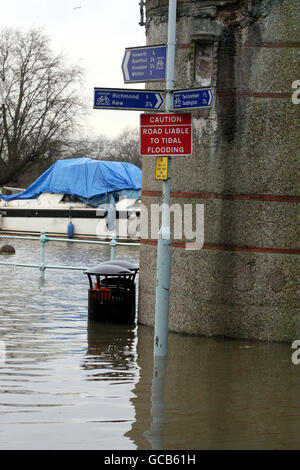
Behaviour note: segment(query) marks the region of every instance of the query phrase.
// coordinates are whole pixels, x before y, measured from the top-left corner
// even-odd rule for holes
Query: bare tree
[[[88,137],[79,139],[73,142],[73,145],[69,146],[69,150],[65,155],[66,158],[70,158],[86,156],[100,160],[117,161],[123,161],[132,163],[141,168],[142,162],[139,152],[139,135],[137,130],[129,128],[125,128],[118,136],[111,138],[101,135],[94,137]]]
[[[109,160],[107,157],[107,151],[106,151],[110,141],[109,138],[103,135],[100,135],[96,137],[80,137],[74,138],[73,142],[69,145],[65,153],[65,158],[87,157],[100,160],[104,159]]]
[[[122,161],[126,161],[132,163],[141,168],[142,164],[141,157],[139,151],[139,137],[138,130],[127,128],[125,128],[118,137],[111,139],[106,149],[106,153],[108,157],[108,159]]]
[[[79,85],[82,77],[81,70],[77,67],[67,65],[66,59],[59,55],[55,55],[50,48],[50,39],[40,29],[32,29],[25,32],[13,29],[5,29],[0,32],[0,86],[2,86],[2,105],[0,109],[0,185],[13,181],[24,168],[33,162],[49,157],[59,158],[61,149],[67,143],[75,124],[81,105],[79,97]]]

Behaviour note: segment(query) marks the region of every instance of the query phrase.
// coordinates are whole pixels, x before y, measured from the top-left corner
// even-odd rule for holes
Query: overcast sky
[[[1,27],[13,26],[32,27],[43,27],[45,33],[50,36],[53,48],[56,52],[64,52],[71,61],[82,66],[85,72],[85,78],[86,88],[83,92],[91,112],[86,124],[86,134],[94,135],[103,134],[109,136],[117,135],[123,128],[128,127],[139,128],[139,111],[93,110],[93,87],[128,88],[144,88],[144,84],[124,84],[121,65],[126,48],[146,45],[145,28],[139,25],[140,17],[139,0],[0,0],[1,12]]]

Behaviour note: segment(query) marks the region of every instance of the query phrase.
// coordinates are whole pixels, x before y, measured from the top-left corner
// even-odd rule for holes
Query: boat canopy
[[[58,160],[33,183],[25,190],[19,193],[8,196],[0,195],[3,200],[28,199],[34,199],[43,193],[55,193],[68,194],[79,199],[88,204],[96,207],[103,202],[108,202],[113,197],[116,201],[121,196],[131,198],[139,198],[141,194],[142,174],[141,170],[136,166],[130,163],[113,161],[103,161],[86,158],[75,158],[64,160]]]

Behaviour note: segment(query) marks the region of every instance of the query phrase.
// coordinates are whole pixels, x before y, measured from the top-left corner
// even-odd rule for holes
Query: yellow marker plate
[[[158,180],[167,180],[168,176],[168,157],[157,157],[156,160],[156,166],[155,179]]]

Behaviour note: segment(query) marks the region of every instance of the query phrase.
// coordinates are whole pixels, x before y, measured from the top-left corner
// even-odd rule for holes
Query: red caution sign
[[[140,117],[140,152],[141,156],[188,156],[192,155],[192,125],[191,114],[187,113],[183,113],[179,114],[175,113],[161,113],[159,114],[142,114]]]

